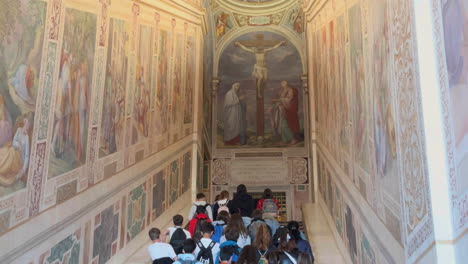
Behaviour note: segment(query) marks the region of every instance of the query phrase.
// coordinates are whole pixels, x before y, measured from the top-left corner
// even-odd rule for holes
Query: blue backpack
[[[215,229],[213,234],[211,238],[211,239],[217,243],[220,243],[220,240],[223,234],[225,224],[216,224],[214,229]]]
[[[221,254],[226,254],[230,256],[231,256],[231,260],[233,263],[237,261],[238,261],[241,249],[238,245],[237,247],[237,243],[232,241],[227,241],[220,245],[220,252],[217,259],[218,259],[218,261],[221,256]]]

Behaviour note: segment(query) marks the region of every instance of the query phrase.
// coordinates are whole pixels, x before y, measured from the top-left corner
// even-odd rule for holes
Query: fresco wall
[[[317,155],[319,199],[329,213],[329,219],[353,263],[411,263],[428,252],[434,239],[424,142],[419,86],[416,76],[417,59],[414,55],[415,45],[414,15],[411,1],[368,1],[343,0],[339,1],[321,1],[322,9],[310,8],[306,15],[312,21],[307,24],[307,39],[309,48],[310,82],[313,92],[311,99],[315,105],[314,128],[317,135]]]
[[[468,166],[468,118],[466,108],[463,103],[468,96],[467,92],[468,82],[466,78],[468,74],[467,61],[468,52],[467,45],[468,1],[464,0],[452,0],[444,1],[434,0],[432,3],[434,15],[434,31],[436,43],[437,58],[441,93],[441,100],[443,115],[443,124],[449,173],[448,178],[453,231],[452,237],[457,260],[462,262],[467,258],[466,248],[468,244],[468,236],[466,235],[468,227],[468,208],[467,204],[468,184],[466,173]]]
[[[44,211],[50,208],[55,211],[64,201],[85,199],[81,193],[104,181],[111,187],[119,175],[125,174],[131,179],[138,170],[146,179],[109,205],[92,220],[93,224],[77,227],[59,242],[59,249],[51,249],[41,257],[40,263],[82,263],[84,258],[86,263],[104,263],[133,239],[172,204],[191,191],[192,167],[191,146],[188,150],[180,148],[190,142],[188,135],[192,133],[197,99],[201,71],[197,66],[201,49],[200,21],[203,14],[200,1],[182,2],[161,12],[150,6],[128,1],[23,0],[1,3],[7,14],[0,22],[0,149],[0,242],[6,245],[12,230],[19,231],[26,220],[31,224],[42,219]],[[164,167],[163,173],[141,172],[152,159],[153,164],[160,163],[162,157],[174,157],[171,166]],[[189,16],[184,20],[174,15],[184,4],[198,9],[198,14]],[[17,244],[3,247],[0,262],[6,259]],[[172,186],[178,186],[169,196],[158,194],[153,197],[153,190],[167,190]],[[89,241],[92,237],[109,244],[89,246]],[[55,224],[66,216],[58,214],[45,227]],[[106,195],[113,189],[109,188],[96,193],[95,198]],[[87,207],[91,201],[86,199],[78,210]],[[157,8],[165,8],[167,4],[159,3]],[[73,214],[72,209],[64,215]],[[179,189],[178,183],[185,182]],[[65,262],[63,254],[68,256]]]
[[[85,215],[75,220],[72,225],[56,231],[44,241],[17,258],[5,263],[98,263],[103,264],[112,261],[123,263],[127,256],[122,256],[127,246],[131,246],[133,241],[137,240],[138,246],[143,246],[147,240],[147,231],[152,227],[156,226],[161,227],[170,221],[172,215],[168,210],[172,208],[166,203],[170,198],[170,189],[163,183],[168,179],[173,163],[183,167],[187,161],[186,156],[191,154],[191,147],[174,155],[165,162],[158,162],[158,166],[152,166],[150,173],[135,175],[136,180],[131,184],[127,184],[126,188],[114,194],[103,203],[97,206]],[[180,193],[181,198],[172,206],[182,209],[190,199],[189,192]],[[186,177],[185,173],[191,174],[191,171],[181,172],[176,176],[181,179]],[[159,198],[156,200],[151,198],[155,195]],[[154,208],[158,208],[156,215]],[[162,223],[161,218],[165,219]]]

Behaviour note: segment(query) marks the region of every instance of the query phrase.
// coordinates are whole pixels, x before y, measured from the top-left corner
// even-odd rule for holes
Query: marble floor
[[[309,240],[311,243],[315,257],[315,264],[342,264],[346,263],[337,245],[331,230],[326,220],[324,213],[318,204],[308,204],[303,207],[304,222]],[[124,263],[128,264],[149,264],[151,263],[145,246],[139,250]]]

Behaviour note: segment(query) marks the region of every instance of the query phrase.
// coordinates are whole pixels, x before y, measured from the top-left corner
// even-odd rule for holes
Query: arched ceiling
[[[291,7],[296,5],[301,1],[295,0],[216,0],[217,5],[226,9],[237,13],[253,15],[260,15],[271,14]]]
[[[214,58],[215,74],[217,71],[218,59],[226,46],[236,38],[245,33],[257,31],[263,31],[274,32],[283,36],[290,40],[299,51],[302,59],[304,56],[304,32],[301,6],[302,0],[207,0],[207,6],[211,35],[210,40],[212,44],[210,49],[213,51]]]

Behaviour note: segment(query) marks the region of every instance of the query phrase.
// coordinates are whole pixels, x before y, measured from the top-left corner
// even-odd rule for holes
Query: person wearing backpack
[[[229,209],[231,205],[231,201],[229,199],[229,193],[227,190],[223,190],[219,195],[219,199],[214,203],[213,208],[213,215],[214,219],[217,219],[217,214],[218,216],[219,212],[224,211],[230,212],[231,210]]]
[[[212,240],[218,243],[219,243],[222,236],[224,232],[224,230],[226,226],[229,222],[230,216],[228,212],[224,211],[223,211],[219,213],[218,216],[217,220],[213,222],[213,225],[215,229],[214,233],[212,237]]]
[[[198,193],[196,197],[196,201],[192,206],[189,213],[188,218],[189,221],[193,219],[196,215],[197,217],[197,209],[201,206],[205,207],[205,213],[211,221],[213,221],[213,217],[211,205],[206,202],[206,198],[205,194],[201,193]]]
[[[280,235],[280,239],[277,248],[281,253],[280,254],[280,264],[298,264],[297,259],[298,261],[299,253],[301,253],[297,250],[297,246],[294,240],[288,238],[288,233],[284,232]]]
[[[177,260],[177,256],[174,251],[171,245],[166,243],[163,243],[161,239],[161,233],[160,229],[156,228],[151,228],[148,234],[152,242],[153,243],[149,246],[148,247],[148,251],[153,263],[167,263],[170,261],[171,264],[174,260]]]
[[[256,209],[261,210],[263,211],[264,217],[264,219],[266,215],[274,217],[276,217],[280,208],[278,201],[274,198],[271,189],[268,188],[264,190],[263,198],[258,201]]]
[[[191,233],[186,230],[182,228],[183,220],[183,216],[182,216],[178,214],[173,217],[173,221],[174,227],[171,227],[166,231],[165,236],[169,235],[169,239],[170,241],[169,243],[173,248],[176,254],[181,254],[185,240],[191,238]]]
[[[261,210],[260,210],[257,209],[253,211],[252,216],[252,220],[251,222],[247,228],[252,241],[256,240],[255,239],[256,233],[257,233],[260,226],[263,225],[267,227],[269,230],[269,228],[267,224],[262,217],[263,214]]]
[[[178,256],[178,260],[173,263],[176,264],[203,264],[197,260],[196,261],[196,257],[194,254],[196,247],[196,242],[192,239],[188,239],[184,242],[183,247],[183,254],[179,254]]]
[[[280,226],[276,231],[273,236],[272,239],[272,244],[276,247],[278,247],[280,240],[284,233],[287,239],[286,241],[290,239],[290,237],[289,230],[284,226]]]
[[[241,250],[242,249],[238,246],[237,241],[239,237],[239,232],[236,231],[238,230],[230,229],[226,229],[223,237],[225,237],[226,241],[221,243],[220,246],[220,251],[229,253],[231,257],[231,262],[234,263],[237,261]],[[216,264],[219,264],[220,260],[219,254],[216,258]]]
[[[200,228],[203,221],[209,222],[211,225],[211,221],[207,214],[206,210],[206,206],[200,205],[196,207],[196,216],[190,220],[188,228],[188,230],[192,237],[196,240],[199,239],[195,236],[197,231],[200,231]],[[198,235],[200,235],[200,234],[196,234]]]
[[[204,264],[215,264],[215,260],[219,253],[220,247],[218,243],[214,242],[211,238],[214,231],[213,225],[209,222],[206,221],[202,223],[201,228],[202,237],[197,243],[197,247],[195,251],[195,255],[197,260]]]
[[[268,264],[267,255],[270,252],[272,252],[276,250],[276,246],[272,245],[271,236],[270,232],[267,227],[262,225],[263,226],[260,226],[257,232],[256,237],[253,244],[256,250],[257,263],[260,264]]]
[[[305,232],[300,231],[300,226],[298,222],[296,221],[290,221],[287,226],[288,229],[291,233],[291,230],[295,229],[299,230],[301,239],[308,241],[306,240],[308,240],[305,234],[303,233]]]
[[[295,221],[290,221],[287,226],[291,236],[291,240],[292,240],[296,243],[296,247],[300,253],[304,253],[309,255],[313,263],[314,259],[314,258],[310,244],[308,241],[303,239],[301,235],[302,232],[299,231],[299,225],[300,224]]]

